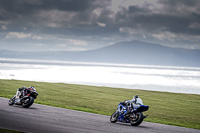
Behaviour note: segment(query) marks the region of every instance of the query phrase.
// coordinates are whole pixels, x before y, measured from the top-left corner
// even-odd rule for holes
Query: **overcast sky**
[[[55,50],[70,51],[94,49],[107,46],[118,42],[125,41],[137,40],[156,43],[173,47],[178,47],[194,49],[200,49],[200,4],[199,0],[0,0],[0,49],[5,49],[25,51],[44,51]]]

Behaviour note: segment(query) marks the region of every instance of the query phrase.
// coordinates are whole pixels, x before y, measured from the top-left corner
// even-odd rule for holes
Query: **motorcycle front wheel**
[[[143,119],[143,114],[140,112],[138,112],[136,113],[134,118],[132,118],[130,122],[132,126],[137,126],[141,124],[144,118]]]
[[[7,103],[12,106],[14,104],[15,96],[11,98],[10,98],[9,102]]]
[[[33,104],[34,100],[35,99],[31,96],[28,97],[24,99],[23,100],[22,105],[24,108],[28,108],[29,107]]]
[[[114,112],[111,116],[110,118],[110,122],[114,123],[117,122],[119,114],[118,112]]]

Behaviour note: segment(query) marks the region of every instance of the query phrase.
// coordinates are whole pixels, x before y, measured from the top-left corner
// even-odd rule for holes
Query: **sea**
[[[136,89],[167,92],[177,93],[196,94],[200,94],[200,67],[183,67],[161,66],[146,65],[124,64],[102,63],[83,62],[63,61],[35,60],[21,59],[0,58],[0,79],[10,79],[32,81],[44,82],[59,83],[79,84],[86,85],[90,85],[99,86],[120,88],[129,89]]]

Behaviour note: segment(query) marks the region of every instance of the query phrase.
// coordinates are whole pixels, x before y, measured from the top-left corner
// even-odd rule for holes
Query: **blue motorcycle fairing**
[[[124,119],[124,114],[126,114],[127,110],[125,106],[120,102],[117,109],[119,114],[118,119],[119,122],[128,122],[130,122],[126,120],[126,121]]]
[[[124,117],[124,113],[128,112],[126,111],[123,113],[119,112],[118,120],[119,122],[123,122],[130,123],[130,120],[128,119],[125,120]]]
[[[124,118],[124,114],[126,114],[127,110],[127,108],[120,102],[117,108],[117,112],[119,113],[118,120],[119,122],[123,122],[130,123],[130,119],[126,119]],[[145,105],[141,105],[137,108],[133,108],[133,112],[143,112],[148,110],[149,108],[150,107]]]

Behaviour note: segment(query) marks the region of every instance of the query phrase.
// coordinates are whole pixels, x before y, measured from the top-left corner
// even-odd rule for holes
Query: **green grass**
[[[89,86],[58,83],[53,83],[35,82],[29,81],[7,80],[0,80],[0,96],[8,98],[12,97],[16,92],[17,88],[24,86],[34,86],[39,94],[37,100],[36,98],[35,103],[43,104],[53,106],[75,110],[90,112],[99,114],[110,115],[115,111],[119,102],[128,99],[132,99],[132,95],[138,94],[143,101],[145,105],[149,105],[150,109],[144,113],[150,115],[144,120],[146,121],[165,124],[200,129],[200,95],[184,94],[173,93],[161,92],[150,91],[126,89],[103,87]]]

